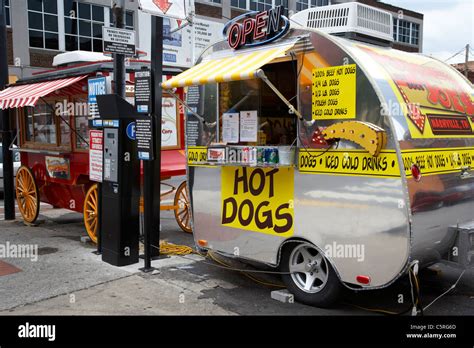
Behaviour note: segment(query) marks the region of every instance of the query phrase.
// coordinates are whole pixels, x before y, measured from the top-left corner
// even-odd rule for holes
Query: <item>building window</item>
[[[402,43],[414,45],[418,46],[419,42],[420,29],[420,25],[416,23],[411,22],[404,20],[394,18],[393,33],[394,41]]]
[[[231,6],[236,8],[255,11],[264,11],[277,6],[282,5],[285,7],[285,15],[287,15],[288,0],[231,0]]]
[[[412,25],[411,30],[412,28],[411,37],[411,44],[416,45],[420,44],[419,43],[419,33],[420,25],[416,23],[412,23]]]
[[[269,9],[273,7],[272,0],[251,0],[250,3],[250,9],[253,10],[260,11],[264,11]]]
[[[244,9],[248,9],[247,6],[247,0],[231,0],[231,6],[237,8]]]
[[[57,50],[59,49],[58,20],[57,9],[57,0],[28,0],[28,16],[29,44],[31,48],[39,48]]]
[[[296,9],[297,11],[301,11],[312,7],[324,6],[329,5],[329,0],[297,0],[296,3]]]
[[[406,43],[410,43],[410,22],[403,20],[399,20],[398,27],[398,41],[401,42]]]
[[[102,28],[105,23],[105,7],[77,2],[78,1],[64,0],[64,12],[65,16],[64,20],[65,34],[65,46],[66,51],[82,50],[86,51],[101,52],[103,51],[102,35]]]
[[[7,26],[11,26],[11,19],[10,4],[10,0],[5,0],[5,4],[6,18],[6,24]]]
[[[134,30],[134,12],[130,11],[127,11],[125,17],[125,28],[130,30]]]

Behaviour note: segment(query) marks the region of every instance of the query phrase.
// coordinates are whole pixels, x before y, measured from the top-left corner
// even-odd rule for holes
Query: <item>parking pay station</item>
[[[139,255],[139,227],[140,171],[135,142],[127,134],[127,128],[134,120],[134,113],[133,106],[117,95],[97,96],[101,120],[97,123],[103,127],[104,137],[103,160],[103,177],[101,201],[101,234],[102,260],[116,266],[122,266],[137,263]]]

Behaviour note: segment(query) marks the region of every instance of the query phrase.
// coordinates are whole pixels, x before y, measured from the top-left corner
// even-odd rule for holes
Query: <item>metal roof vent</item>
[[[291,16],[292,26],[307,28],[314,28],[332,34],[340,35],[348,33],[353,33],[389,42],[393,42],[393,26],[391,13],[380,9],[355,2],[311,8],[297,13]]]

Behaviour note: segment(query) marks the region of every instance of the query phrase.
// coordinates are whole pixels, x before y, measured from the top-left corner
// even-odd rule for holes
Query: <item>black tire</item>
[[[331,307],[339,298],[342,292],[342,285],[330,262],[315,248],[313,244],[306,242],[300,243],[288,243],[283,250],[280,268],[282,272],[290,272],[290,258],[296,257],[293,251],[298,252],[296,249],[305,246],[310,250],[321,255],[320,271],[325,272],[327,276],[325,283],[321,281],[321,288],[316,292],[307,292],[298,285],[298,281],[293,278],[291,274],[283,274],[282,278],[289,292],[293,294],[296,301],[302,303],[313,306],[324,308]],[[295,272],[294,275],[299,274],[301,279],[302,279],[303,272]]]

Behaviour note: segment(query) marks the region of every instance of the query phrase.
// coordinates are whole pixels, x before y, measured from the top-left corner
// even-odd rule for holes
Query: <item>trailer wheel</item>
[[[25,222],[30,223],[34,223],[39,215],[39,209],[40,205],[38,188],[36,183],[32,172],[27,166],[22,166],[18,169],[15,180],[16,190],[16,195],[18,207],[23,218]]]
[[[330,307],[338,298],[341,292],[342,286],[333,268],[330,263],[325,257],[314,245],[306,242],[302,242],[293,247],[288,247],[283,250],[281,265],[282,272],[291,272],[291,274],[283,274],[282,278],[290,293],[292,293],[297,301],[303,303],[319,307]]]
[[[177,222],[179,226],[183,231],[188,233],[192,233],[191,222],[191,215],[190,217],[191,212],[189,200],[189,192],[187,186],[187,181],[183,181],[179,186],[176,191],[174,201],[174,205],[178,207],[178,208],[174,210],[175,217]]]
[[[98,188],[97,184],[93,184],[89,189],[86,194],[84,202],[83,213],[84,223],[87,233],[91,239],[92,243],[97,243],[97,237],[98,215]]]

